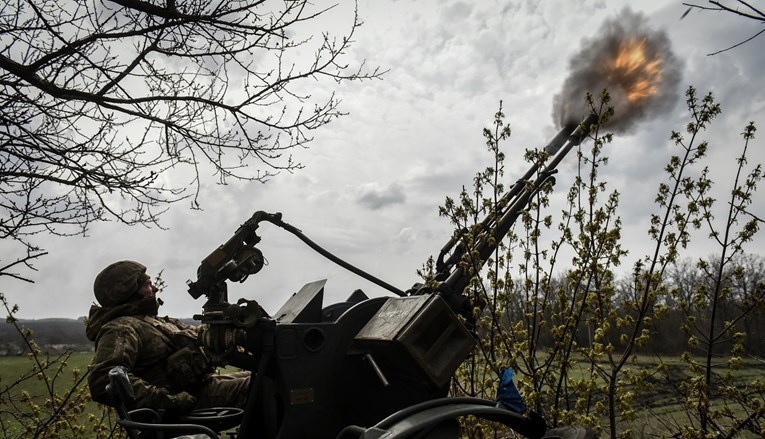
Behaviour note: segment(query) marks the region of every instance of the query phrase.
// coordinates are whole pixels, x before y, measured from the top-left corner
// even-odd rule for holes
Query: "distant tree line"
[[[93,351],[93,344],[85,335],[83,319],[41,319],[39,320],[20,320],[19,324],[29,329],[33,333],[39,347],[45,352],[56,354],[69,350],[76,351]],[[23,355],[30,353],[30,347],[25,341],[23,335],[16,330],[13,325],[5,324],[0,326],[0,356]]]
[[[705,351],[693,342],[694,331],[685,322],[690,318],[695,321],[711,319],[712,313],[712,303],[699,297],[699,292],[711,290],[711,282],[699,264],[688,257],[669,268],[665,286],[673,293],[662,299],[667,310],[663,317],[653,322],[650,331],[650,336],[644,345],[636,347],[635,352],[641,354],[679,355],[687,351],[696,355],[706,355]],[[744,351],[749,355],[765,358],[765,307],[761,301],[765,287],[765,257],[758,254],[737,255],[735,262],[738,271],[725,272],[725,293],[718,304],[718,309],[714,316],[717,325],[722,326],[727,322],[732,322],[734,331],[745,335],[742,340]],[[635,317],[634,312],[626,305],[629,301],[629,286],[626,280],[620,284],[616,283],[614,297],[617,304],[615,311],[618,318]],[[527,308],[521,289],[522,282],[516,282],[517,291],[509,296],[508,306],[504,316],[508,325]],[[594,333],[583,320],[578,326],[574,334],[578,346],[592,347]],[[555,339],[550,328],[545,326],[541,331],[537,347],[550,350],[554,345]],[[712,351],[713,355],[729,355],[735,340],[731,337],[722,340],[714,345]],[[550,319],[561,310],[561,304],[556,302],[556,295],[543,311],[546,319]],[[614,345],[619,344],[620,330],[612,326],[606,333],[605,341]],[[719,258],[711,256],[700,264],[715,267],[720,264]],[[561,288],[565,288],[565,274],[550,281]],[[701,307],[691,307],[693,303],[701,304]]]

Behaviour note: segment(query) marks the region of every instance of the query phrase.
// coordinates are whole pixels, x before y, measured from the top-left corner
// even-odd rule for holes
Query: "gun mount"
[[[464,291],[470,280],[459,264],[466,251],[477,251],[482,261],[488,258],[533,197],[544,185],[552,182],[560,161],[585,138],[598,116],[589,115],[580,126],[565,126],[545,148],[549,160],[534,164],[503,196],[499,214],[484,219],[475,245],[469,249],[456,234],[441,250],[436,263],[436,287],[416,284],[405,292],[339,259],[306,237],[300,230],[284,222],[281,215],[258,211],[236,231],[233,236],[200,263],[196,282],[188,281],[189,293],[193,298],[208,297],[201,315],[194,316],[204,324],[199,341],[210,350],[219,365],[228,364],[255,372],[239,433],[240,438],[307,439],[402,437],[458,437],[453,418],[470,414],[500,421],[527,437],[540,438],[546,433],[545,421],[534,414],[524,416],[502,409],[485,400],[446,398],[451,376],[473,349],[476,339],[457,315],[471,319],[473,306]],[[228,303],[226,281],[242,282],[263,267],[263,254],[254,246],[261,241],[257,229],[265,221],[289,231],[325,257],[398,296],[370,298],[358,289],[344,302],[323,306],[324,280],[309,283],[294,294],[270,317],[255,301],[242,299],[235,304]]]

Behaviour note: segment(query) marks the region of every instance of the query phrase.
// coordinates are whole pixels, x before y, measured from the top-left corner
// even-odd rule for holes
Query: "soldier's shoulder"
[[[135,316],[120,316],[113,319],[104,325],[104,327],[119,328],[134,328],[144,326],[149,324],[144,322],[142,318]]]

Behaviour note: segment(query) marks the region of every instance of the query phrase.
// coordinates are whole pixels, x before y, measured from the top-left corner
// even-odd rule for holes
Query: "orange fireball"
[[[646,39],[629,38],[621,42],[615,57],[606,61],[603,66],[603,72],[610,83],[620,86],[624,91],[629,101],[636,104],[657,93],[662,74],[662,61],[659,56],[650,54],[646,46]]]

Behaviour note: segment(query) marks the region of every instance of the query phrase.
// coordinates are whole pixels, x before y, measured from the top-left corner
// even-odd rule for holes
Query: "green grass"
[[[79,377],[85,374],[92,358],[92,353],[85,353],[73,353],[67,356],[50,355],[40,357],[41,361],[47,360],[51,365],[46,369],[47,383],[40,374],[35,375],[32,373],[37,365],[29,356],[9,357],[0,357],[0,434],[7,438],[19,438],[28,436],[23,425],[28,425],[35,416],[35,405],[41,408],[39,419],[44,419],[50,412],[45,402],[50,399],[50,390],[62,397],[78,383],[74,371],[79,370]],[[77,436],[85,438],[95,438],[96,434],[91,427],[90,415],[101,416],[103,410],[95,403],[88,401],[85,405],[83,412],[76,415],[73,423],[85,426],[85,433]],[[72,430],[65,427],[61,437],[71,437]],[[87,385],[83,380],[76,389],[85,389]],[[57,376],[56,371],[61,371]]]

